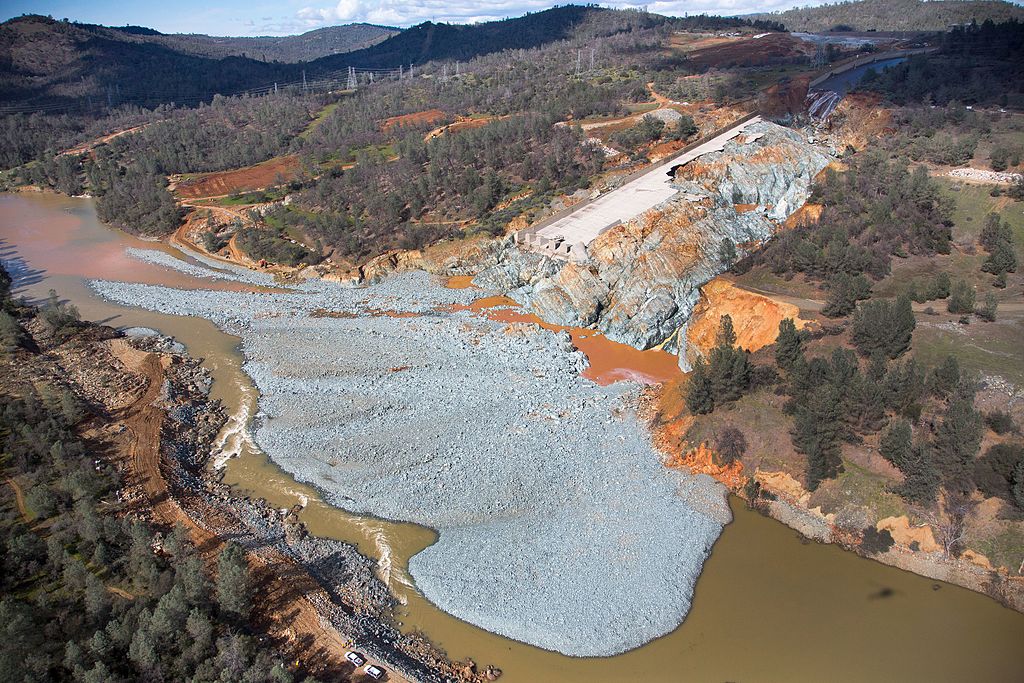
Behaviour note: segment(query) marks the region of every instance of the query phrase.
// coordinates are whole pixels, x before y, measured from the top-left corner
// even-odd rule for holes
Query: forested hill
[[[797,8],[777,13],[750,15],[750,19],[770,19],[782,22],[790,31],[869,30],[892,31],[946,31],[953,25],[970,24],[973,20],[980,24],[989,19],[998,23],[1014,18],[1024,21],[1024,7],[999,0],[857,0],[813,7]]]
[[[515,18],[472,25],[441,24],[426,22],[406,30],[372,47],[340,56],[326,57],[314,63],[321,68],[334,69],[350,65],[362,68],[393,68],[400,64],[421,64],[434,60],[467,60],[475,56],[511,49],[528,49],[570,37],[580,30],[590,29],[597,35],[608,35],[615,32],[618,25],[623,30],[635,26],[638,21],[650,24],[667,21],[664,16],[618,12],[593,6],[567,5]]]
[[[348,66],[396,70],[399,65],[420,64],[437,59],[462,60],[499,51],[537,47],[575,35],[607,36],[637,27],[669,22],[667,18],[634,11],[620,11],[569,5],[512,19],[475,25],[424,24],[405,30],[371,47],[344,54],[336,54],[305,63],[286,64],[239,56],[216,58],[204,55],[211,51],[208,36],[165,36],[144,27],[113,28],[59,21],[43,16],[23,16],[0,24],[0,104],[22,111],[94,110],[128,104],[150,108],[166,103],[192,105],[212,99],[214,94],[230,94],[287,83],[301,83],[304,76],[313,79],[343,72]],[[314,39],[313,32],[293,39]]]
[[[240,57],[216,59],[184,53],[150,41],[152,37],[129,31],[59,21],[39,16],[24,16],[0,24],[0,103],[6,106],[29,105],[40,110],[88,109],[125,103],[151,108],[164,103],[193,104],[210,99],[216,93],[228,94],[278,81],[285,82],[301,78],[301,66],[268,63]]]
[[[288,63],[311,61],[326,56],[344,53],[369,47],[399,33],[399,29],[362,23],[325,27],[297,35],[279,36],[235,37],[212,36],[199,34],[162,34],[151,29],[128,26],[115,28],[119,31],[145,36],[147,42],[159,44],[182,53],[218,59],[233,56],[246,57],[267,62],[274,61]]]

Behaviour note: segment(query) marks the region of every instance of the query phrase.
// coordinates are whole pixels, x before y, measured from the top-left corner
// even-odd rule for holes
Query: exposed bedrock
[[[510,240],[498,243],[484,259],[474,283],[489,290],[509,295],[549,322],[577,326],[596,326],[610,338],[643,349],[662,343],[685,325],[699,297],[699,288],[724,269],[719,257],[720,245],[728,238],[742,250],[772,237],[785,219],[806,201],[813,179],[832,159],[823,150],[806,142],[802,133],[763,121],[748,128],[745,134],[728,143],[723,151],[709,153],[679,169],[675,180],[680,192],[670,200],[630,222],[604,232],[588,247],[589,259],[583,263],[563,262],[519,249]]]

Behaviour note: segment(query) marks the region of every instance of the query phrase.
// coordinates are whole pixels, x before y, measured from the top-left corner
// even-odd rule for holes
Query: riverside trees
[[[133,681],[226,680],[259,683],[289,683],[296,678],[254,635],[247,617],[249,574],[236,545],[221,557],[216,601],[200,557],[183,530],[173,530],[162,539],[149,524],[118,513],[119,474],[102,460],[101,446],[81,436],[80,429],[98,432],[103,419],[66,388],[38,384],[38,378],[50,376],[47,366],[36,367],[39,359],[61,347],[61,352],[81,353],[73,347],[88,330],[68,310],[52,310],[48,315],[64,329],[64,335],[42,334],[30,345],[16,346],[0,358],[0,442],[4,474],[25,491],[25,512],[20,511],[7,484],[3,488],[6,499],[0,512],[0,679],[6,681],[77,681],[99,683]],[[12,302],[4,286],[0,308],[19,328],[40,313]],[[0,268],[0,284],[8,280]]]

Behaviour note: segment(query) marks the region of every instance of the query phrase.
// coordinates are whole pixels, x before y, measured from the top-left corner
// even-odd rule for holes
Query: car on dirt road
[[[360,653],[353,651],[349,651],[345,653],[345,658],[350,662],[357,668],[363,665],[366,661],[365,657],[363,657]]]
[[[385,672],[381,668],[371,664],[365,667],[364,671],[367,675],[376,680],[379,680],[383,678]]]

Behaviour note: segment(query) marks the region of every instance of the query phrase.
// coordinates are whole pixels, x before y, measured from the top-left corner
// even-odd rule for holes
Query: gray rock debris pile
[[[520,250],[509,241],[499,243],[482,261],[474,283],[493,292],[507,294],[550,323],[578,326],[594,326],[612,339],[644,350],[671,338],[687,322],[698,299],[700,287],[725,269],[719,259],[719,246],[727,239],[740,246],[770,239],[784,219],[805,202],[814,176],[832,160],[825,152],[807,143],[800,133],[768,122],[751,125],[744,134],[726,144],[724,151],[706,154],[677,171],[678,195],[645,215],[604,232],[588,247],[589,261],[583,264],[562,262]]]
[[[438,542],[412,558],[409,572],[424,595],[447,612],[493,632],[573,656],[606,656],[634,648],[674,629],[685,618],[702,565],[730,513],[721,487],[705,477],[691,477],[663,467],[646,431],[629,409],[631,386],[600,387],[579,376],[586,361],[563,336],[527,326],[511,328],[439,305],[467,302],[475,293],[442,288],[423,273],[410,273],[359,290],[311,280],[286,293],[190,291],[127,283],[93,282],[93,287],[108,299],[161,312],[205,317],[242,339],[245,367],[262,394],[255,438],[268,455],[298,479],[317,486],[331,502],[350,511],[422,524],[439,530]],[[423,314],[412,318],[390,317],[373,311],[411,311]]]

